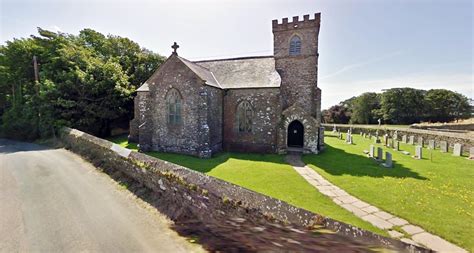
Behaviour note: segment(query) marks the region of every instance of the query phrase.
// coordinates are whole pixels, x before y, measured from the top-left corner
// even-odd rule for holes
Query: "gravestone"
[[[381,143],[381,141],[379,137],[377,136],[376,135],[374,142],[377,143]]]
[[[407,135],[403,135],[402,137],[402,141],[403,143],[407,143]]]
[[[407,144],[414,145],[414,141],[415,137],[414,136],[410,136],[409,139],[409,143]]]
[[[415,154],[414,158],[417,159],[422,159],[422,147],[418,145],[418,146],[415,147]]]
[[[347,143],[349,144],[353,144],[353,139],[352,134],[349,134],[348,137]]]
[[[395,140],[393,142],[393,150],[399,151],[399,141]]]
[[[336,125],[334,123],[333,128],[333,133],[336,133],[337,131]]]
[[[423,137],[419,136],[418,139],[418,145],[421,145],[419,146],[424,147],[424,141]]]
[[[446,153],[448,152],[448,145],[447,141],[440,141],[440,151]]]
[[[343,138],[342,133],[339,132],[339,134],[338,138],[342,140]]]
[[[398,140],[398,130],[396,130],[393,135],[392,137],[394,141],[395,139],[395,141]]]
[[[428,140],[428,148],[434,150],[435,148],[435,140]]]
[[[383,149],[381,147],[377,147],[377,156],[376,160],[381,161],[383,160]]]
[[[385,155],[386,158],[384,163],[382,163],[382,166],[386,168],[392,168],[393,166],[392,158],[392,154],[388,152],[386,152]]]
[[[368,137],[370,140],[372,136],[370,132],[368,133]]]
[[[369,150],[369,157],[370,157],[374,158],[375,150],[375,146],[374,145],[370,145]]]
[[[462,145],[459,143],[455,143],[454,146],[453,151],[453,155],[456,156],[461,156],[462,154]]]
[[[383,137],[384,142],[383,143],[384,146],[388,146],[388,139],[389,139],[387,134],[386,133]]]
[[[472,159],[470,160],[474,159],[474,147],[470,147],[469,152],[469,159]]]

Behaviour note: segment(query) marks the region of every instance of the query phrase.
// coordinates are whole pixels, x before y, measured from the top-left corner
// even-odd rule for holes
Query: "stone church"
[[[302,20],[295,16],[290,23],[285,17],[280,24],[277,19],[272,21],[272,28],[274,39],[274,54],[270,56],[247,57],[198,61],[190,61],[178,55],[176,42],[172,47],[174,51],[171,55],[137,91],[135,102],[135,117],[130,123],[130,141],[138,141],[140,150],[145,151],[151,150],[187,154],[205,158],[221,151],[276,153],[285,153],[289,150],[298,150],[305,153],[317,153],[323,149],[323,132],[320,126],[321,112],[321,91],[317,86],[318,55],[318,39],[320,27],[320,13],[316,13],[313,18],[305,14]]]

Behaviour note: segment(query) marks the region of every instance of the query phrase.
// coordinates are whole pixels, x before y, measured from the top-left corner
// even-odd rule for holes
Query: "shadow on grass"
[[[330,145],[326,143],[325,147],[326,149],[321,153],[317,155],[305,155],[302,160],[309,165],[313,165],[322,169],[326,172],[332,175],[348,175],[362,177],[371,177],[380,178],[384,177],[407,178],[412,178],[420,180],[428,180],[426,178],[406,167],[393,161],[393,168],[388,168],[382,167],[380,163],[362,154],[362,150],[360,155],[349,153],[342,149]],[[324,138],[338,138],[334,136],[327,136]]]

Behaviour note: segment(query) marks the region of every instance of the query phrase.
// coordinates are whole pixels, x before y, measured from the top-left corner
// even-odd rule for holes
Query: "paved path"
[[[467,251],[437,236],[425,231],[420,227],[410,224],[403,219],[381,210],[376,207],[353,196],[329,182],[318,173],[303,163],[299,155],[288,155],[287,160],[302,177],[323,194],[329,197],[338,205],[351,212],[362,219],[383,230],[387,230],[390,236],[394,238],[399,238],[400,240],[411,244],[420,245],[439,252],[467,252]],[[399,226],[411,239],[392,228]]]
[[[189,243],[169,228],[170,222],[162,215],[139,200],[134,198],[104,174],[98,172],[90,164],[85,162],[79,157],[63,149],[50,149],[32,144],[16,142],[0,139],[0,252],[183,252],[202,251],[200,246]]]

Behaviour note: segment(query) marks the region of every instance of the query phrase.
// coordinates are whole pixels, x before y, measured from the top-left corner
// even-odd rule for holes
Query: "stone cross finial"
[[[170,47],[174,50],[173,53],[176,54],[177,54],[177,50],[179,47],[179,46],[175,41],[174,44]]]

